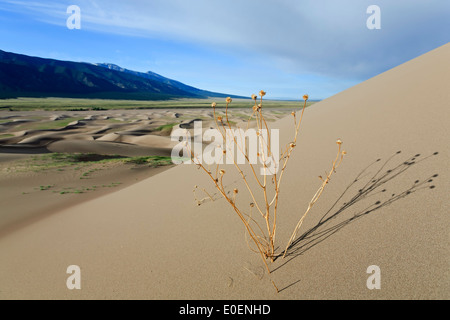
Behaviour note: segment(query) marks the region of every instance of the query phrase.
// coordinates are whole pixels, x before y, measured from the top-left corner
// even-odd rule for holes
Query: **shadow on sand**
[[[288,248],[286,254],[286,261],[271,272],[274,272],[297,257],[328,238],[346,226],[378,210],[390,205],[395,202],[410,196],[417,191],[428,189],[434,189],[433,179],[438,177],[438,173],[434,173],[425,179],[412,181],[411,186],[399,192],[393,193],[386,200],[373,202],[368,206],[363,209],[360,209],[350,217],[338,222],[336,218],[342,218],[344,212],[348,212],[349,209],[364,200],[388,192],[385,186],[386,183],[395,179],[399,179],[401,175],[412,168],[417,164],[439,154],[438,152],[425,156],[417,154],[405,160],[394,163],[395,158],[399,157],[402,151],[398,151],[382,163],[382,159],[378,159],[369,165],[359,173],[353,181],[337,199],[331,207],[321,218],[317,224],[299,236],[293,242]],[[338,209],[338,203],[351,192],[354,192],[349,201],[344,202]],[[300,280],[298,280],[279,291],[289,288]],[[373,175],[367,171],[375,168],[375,172]],[[350,189],[359,188],[356,192]]]

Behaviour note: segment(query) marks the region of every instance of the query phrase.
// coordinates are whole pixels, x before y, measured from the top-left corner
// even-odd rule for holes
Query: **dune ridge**
[[[214,191],[206,177],[199,173],[195,166],[181,165],[119,191],[67,209],[0,239],[0,298],[140,299],[450,299],[449,250],[449,162],[448,137],[450,67],[448,63],[450,43],[434,50],[323,101],[306,110],[297,146],[286,173],[279,210],[279,241],[284,243],[320,182],[317,177],[327,169],[335,152],[335,140],[340,138],[348,155],[323,196],[306,221],[291,255],[274,263],[272,275],[281,292],[275,293],[257,255],[248,250],[242,228],[232,211]],[[65,286],[67,265],[78,264],[82,271],[82,289],[70,291]],[[381,290],[369,290],[365,284],[369,276],[367,270],[372,264],[381,268]],[[192,195],[193,184],[207,188],[214,200],[197,206]],[[280,138],[283,143],[289,143],[292,118],[286,117],[270,125],[281,129]],[[235,181],[225,181],[231,189]]]

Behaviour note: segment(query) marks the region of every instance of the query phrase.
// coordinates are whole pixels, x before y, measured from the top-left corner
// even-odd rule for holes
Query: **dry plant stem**
[[[274,245],[271,227],[270,226],[270,207],[268,202],[267,193],[267,168],[266,164],[267,159],[265,157],[265,150],[263,138],[261,137],[260,141],[261,159],[263,164],[264,172],[264,181],[262,186],[265,203],[265,214],[263,215],[265,220],[268,233],[269,241],[269,247],[266,253],[266,257],[272,257],[274,252]],[[265,122],[263,115],[261,111],[262,105],[262,98],[261,96],[259,109],[258,114],[259,112],[259,121],[257,121],[258,129],[261,134],[262,128],[263,121]],[[266,145],[268,152],[267,156],[270,157],[270,152],[269,148],[266,143]],[[270,134],[268,134],[268,141],[270,141]],[[267,124],[266,126],[267,132],[268,132]],[[269,145],[270,147],[270,142]]]
[[[255,204],[256,204],[257,208],[262,215],[262,212],[259,207],[256,201],[252,191],[243,172],[242,171],[235,162],[236,161],[233,161],[236,167],[244,181],[248,190],[250,193]],[[226,139],[224,132],[225,132],[226,134],[225,127],[225,126],[222,121],[222,123],[223,133],[220,129],[219,124],[218,124],[215,110],[215,106],[213,106],[213,113],[215,122],[218,130],[221,134],[223,138],[224,142]],[[251,167],[256,180],[257,180],[258,184],[262,185],[261,184],[258,179],[254,170],[253,166],[250,164]],[[219,167],[219,164],[217,164],[216,171],[216,180],[217,178],[218,171]],[[228,112],[226,111],[226,116],[229,127],[231,128],[228,119]],[[226,110],[229,110],[228,109],[228,102],[226,105]],[[248,156],[244,155],[246,156],[246,160],[249,162]]]
[[[280,176],[277,184],[277,175],[275,174],[274,173],[275,191],[279,191],[282,177],[285,169],[290,158],[293,148],[289,146],[287,146],[286,151],[281,155],[280,160],[284,159],[285,160],[283,166],[281,170]],[[306,107],[306,101],[305,99],[304,104],[302,110],[301,116],[299,121],[297,125],[295,118],[295,113],[294,116],[295,132],[294,136],[294,140],[292,144],[295,146],[297,139],[301,122],[303,117],[304,111]],[[274,201],[278,201],[278,196],[279,192],[277,192],[276,193],[274,197],[270,203],[270,205],[272,205]]]
[[[264,126],[268,133],[267,143],[261,136],[260,143],[260,147],[262,151],[260,157],[264,166],[264,178],[262,184],[257,176],[254,167],[250,162],[247,153],[241,147],[237,141],[235,136],[232,137],[236,145],[240,150],[249,164],[251,168],[256,181],[263,191],[265,205],[264,212],[257,202],[244,173],[234,159],[232,159],[233,163],[243,179],[255,205],[266,223],[267,233],[267,238],[264,234],[263,238],[256,235],[255,233],[248,232],[257,246],[259,251],[267,258],[269,258],[273,261],[275,257],[275,248],[276,222],[279,194],[281,179],[296,141],[306,105],[306,99],[305,99],[300,119],[297,124],[294,113],[295,134],[293,144],[291,143],[282,156],[286,155],[281,174],[279,179],[275,173],[273,179],[275,194],[271,202],[268,199],[267,180],[266,149],[267,147],[267,157],[273,157],[270,147],[270,135],[268,126],[261,110],[263,102],[261,97],[258,106],[256,100],[253,112],[247,123],[247,129],[253,116],[255,117],[258,129],[261,133]],[[217,127],[225,141],[227,133],[226,126],[231,130],[231,125],[229,121],[228,110],[230,101],[227,100],[225,112],[225,117],[226,121],[224,121],[216,115],[215,104],[213,104],[214,119]],[[219,190],[236,211],[236,195],[234,194],[232,200],[226,196],[226,192],[222,182],[223,174],[220,178],[220,187],[217,183],[219,164],[216,168],[216,178],[214,179],[206,169],[200,164],[204,170],[210,175]],[[240,211],[238,213],[246,226],[251,230],[250,222],[252,222],[262,231],[258,223],[254,219],[247,215],[250,218],[246,221]],[[270,221],[270,209],[274,202],[273,222]]]
[[[297,224],[287,245],[284,251],[283,258],[286,256],[289,247],[295,239],[300,228],[305,218],[322,194],[326,186],[331,178],[332,174],[336,172],[336,170],[342,162],[343,157],[345,153],[341,153],[341,145],[342,144],[338,143],[338,152],[336,157],[332,164],[332,167],[330,173],[328,173],[325,179],[321,178],[322,180],[322,184],[316,192],[312,198],[309,204],[307,209]]]
[[[279,293],[279,289],[278,288],[275,284],[273,280],[271,280],[271,281],[273,285],[276,290],[277,293]]]
[[[266,163],[268,159],[266,157],[265,151],[267,148],[267,157],[272,157],[273,161],[273,155],[270,149],[270,135],[268,127],[261,110],[262,108],[262,98],[261,96],[259,108],[257,107],[259,115],[259,120],[257,116],[257,125],[260,133],[263,128],[263,122],[268,134],[267,139],[267,143],[262,136],[260,140],[261,154],[261,159],[263,164],[264,176],[264,182],[262,186],[266,210],[264,216],[268,233],[269,243],[269,247],[266,253],[266,257],[270,258],[273,263],[275,249],[274,242],[274,237],[276,224],[273,224],[272,229],[270,223],[270,205],[268,200],[267,187],[267,167]],[[277,190],[274,191],[278,194]]]
[[[261,215],[264,216],[264,215],[258,204],[250,187],[244,173],[240,168],[234,159],[232,159],[233,163],[240,174],[248,190],[252,197],[252,199]],[[245,157],[251,168],[256,181],[261,186],[259,187],[263,187],[256,174],[255,170],[253,166],[250,162],[248,157],[246,154],[238,144],[235,136],[233,136],[234,143],[237,145]],[[231,131],[231,126],[228,119],[228,102],[226,105],[226,117],[228,126]],[[222,122],[222,126],[225,133],[225,126]],[[222,132],[223,139],[225,140],[225,136]]]
[[[286,148],[287,155],[278,181],[276,172],[274,175],[275,195],[273,199],[269,204],[270,207],[275,200],[274,211],[274,215],[272,231],[272,240],[274,245],[276,233],[276,229],[277,213],[279,196],[281,180],[283,175],[283,173],[290,158],[291,153],[293,148]],[[295,123],[295,112],[294,115],[294,122],[296,125],[295,127],[294,144],[296,143],[301,123],[306,105],[307,100],[305,98],[302,110],[300,119],[298,124]],[[275,254],[273,250],[271,259],[273,263],[275,258]]]
[[[260,226],[259,225],[256,220],[251,217],[251,210],[249,215],[245,214],[248,218],[247,223],[250,224],[250,220],[253,221],[258,228],[262,235],[264,235],[264,233]],[[246,242],[250,250],[256,253],[257,253],[257,251],[251,248],[248,242],[248,240],[246,234],[245,235]],[[268,244],[267,239],[262,237],[258,236],[258,239],[265,242],[266,244],[267,246]]]
[[[197,165],[204,170],[214,183],[216,187],[222,195],[230,204],[238,215],[242,222],[243,222],[246,229],[251,238],[257,247],[266,268],[269,274],[271,273],[270,269],[265,259],[266,254],[265,254],[261,243],[258,239],[257,235],[244,216],[234,203],[233,200],[228,197],[224,188],[222,180],[223,180],[223,174],[221,175],[220,180],[220,186],[218,181],[211,174],[211,172],[206,169],[200,162],[195,154],[190,149],[191,158],[195,158],[197,161]]]
[[[208,196],[213,203],[214,200],[210,194],[203,188],[202,189]]]
[[[286,158],[280,174],[280,179],[279,177],[277,188],[279,189],[281,182],[282,177],[285,169],[290,158],[293,149],[291,146],[290,148],[288,147],[286,152],[287,152]],[[299,131],[300,125],[301,124],[305,108],[306,108],[306,99],[305,101],[302,110],[301,116],[298,123],[296,127],[293,144],[295,146],[297,139]]]
[[[237,137],[233,136],[234,143],[238,146],[240,150],[243,154],[246,160],[249,164],[251,168],[256,181],[257,181],[260,186],[262,187],[262,185],[257,176],[253,166],[250,161],[246,153],[240,147],[236,140],[236,138]],[[226,116],[227,124],[230,130],[231,130],[231,126],[229,121],[228,118],[228,107],[229,103],[227,103],[226,106]],[[216,124],[218,129],[221,133],[223,137],[224,140],[226,140],[225,134],[220,130],[216,119],[215,120]],[[225,126],[222,121],[222,126],[225,133],[226,133]],[[215,116],[215,106],[214,108],[214,118]],[[239,169],[238,169],[239,171],[241,170]]]
[[[269,148],[267,144],[264,146],[265,141],[261,136],[260,142],[261,158],[263,165],[264,174],[263,183],[260,187],[262,188],[264,197],[265,205],[265,212],[262,217],[265,219],[269,242],[268,247],[265,253],[266,257],[270,257],[272,259],[274,252],[273,230],[270,226],[270,206],[268,202],[267,189],[267,167],[266,162],[267,160],[265,154],[266,147],[268,151],[267,157],[271,156],[270,146]],[[259,121],[257,121],[257,124],[259,132],[262,132],[262,125],[263,121],[265,122],[262,112],[260,111],[261,107],[258,112],[259,114]],[[268,134],[268,141],[270,141],[270,134]],[[260,105],[262,107],[262,97]],[[267,124],[266,127],[268,132]]]
[[[260,205],[256,199],[255,194],[250,186],[248,178],[237,162],[234,156],[234,147],[228,152],[228,142],[221,150],[225,156],[227,163],[233,164],[243,180],[253,202],[250,205],[250,210],[248,214],[240,209],[237,204],[238,190],[234,189],[232,195],[225,190],[224,181],[225,170],[221,170],[219,165],[222,161],[216,164],[215,175],[201,163],[188,144],[192,160],[210,177],[219,192],[232,207],[245,226],[245,240],[250,250],[260,255],[270,277],[271,272],[266,260],[270,259],[272,263],[277,258],[281,256],[285,257],[288,250],[292,243],[296,239],[297,233],[302,225],[303,221],[321,195],[332,175],[339,166],[345,153],[340,151],[342,141],[338,140],[338,154],[332,165],[331,173],[326,173],[326,178],[322,180],[322,184],[311,200],[306,211],[297,224],[284,252],[279,254],[275,254],[275,242],[277,227],[277,216],[280,186],[287,164],[296,145],[300,127],[309,95],[304,96],[304,102],[300,117],[297,123],[296,113],[292,113],[294,120],[294,140],[287,145],[280,158],[275,161],[271,148],[271,134],[262,111],[263,103],[263,97],[266,93],[261,90],[259,102],[255,94],[251,96],[254,101],[253,111],[247,122],[247,130],[250,128],[250,120],[255,119],[259,140],[257,158],[262,164],[262,170],[258,167],[264,175],[262,182],[257,175],[254,164],[250,161],[245,141],[240,129],[238,135],[232,133],[231,124],[229,120],[228,109],[232,99],[227,97],[224,117],[216,115],[216,103],[212,103],[214,121],[225,143],[227,142],[227,137],[234,141],[237,149],[241,152],[250,168],[263,196]],[[252,210],[255,206],[261,216],[258,220],[252,217]],[[268,166],[268,159],[277,166],[275,173]],[[272,177],[272,187],[268,182],[268,169]],[[256,246],[256,249],[251,247],[248,235]],[[277,175],[280,162],[282,162],[281,173]],[[270,279],[277,292],[279,291],[273,280]],[[206,194],[213,200],[211,196],[203,189]],[[265,221],[265,229],[262,221]],[[240,138],[241,144],[237,143]],[[263,128],[266,129],[263,135]]]
[[[262,249],[263,254],[266,258],[274,256],[274,250],[273,231],[270,226],[270,206],[268,205],[267,190],[267,175],[264,175],[264,181],[262,185],[257,176],[253,166],[248,159],[247,154],[243,151],[241,147],[237,141],[235,136],[233,136],[234,143],[236,144],[250,165],[255,178],[258,183],[263,190],[266,206],[265,213],[263,213],[256,200],[251,189],[243,172],[237,164],[234,159],[232,159],[233,163],[243,179],[251,195],[253,200],[256,205],[259,212],[264,218],[266,222],[266,226],[268,231],[268,235],[269,243],[264,245],[260,242],[263,238],[256,236],[256,240],[259,241],[258,249]],[[263,121],[268,131],[268,127],[263,116],[261,111],[259,111],[256,118],[258,125],[258,129],[261,130],[262,128]],[[226,106],[225,115],[227,125],[231,131],[231,125],[229,121],[228,114],[228,109],[229,103],[227,102]],[[231,200],[227,199],[233,206],[236,211],[235,198]],[[246,221],[242,221],[250,227],[250,220]],[[225,123],[224,125],[222,121],[222,127],[226,135]],[[224,186],[223,188],[222,180],[220,180],[223,193],[225,193]],[[258,228],[260,228],[254,219],[250,219],[256,224]],[[263,154],[262,158],[264,163],[266,159]],[[262,106],[262,96],[261,98],[261,102],[260,106]],[[264,166],[264,170],[266,173],[266,166]],[[260,147],[265,150],[263,145]],[[217,121],[216,122],[217,127],[219,127]],[[214,111],[214,117],[215,115],[215,109]],[[221,134],[224,135],[221,130]],[[264,235],[264,241],[266,241]]]
[[[213,180],[217,188],[225,199],[228,201],[238,215],[242,222],[243,222],[246,229],[251,238],[257,247],[260,254],[262,258],[266,268],[269,274],[271,273],[270,269],[267,264],[264,258],[265,256],[262,246],[261,242],[258,240],[258,236],[250,225],[248,221],[246,220],[241,212],[237,207],[235,203],[227,196],[222,182],[222,176],[220,180],[220,188],[218,184],[211,175],[210,176]]]

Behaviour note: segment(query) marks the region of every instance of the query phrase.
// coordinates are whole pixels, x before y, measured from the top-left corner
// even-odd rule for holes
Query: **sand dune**
[[[121,141],[127,143],[143,146],[151,146],[156,148],[167,149],[171,151],[173,147],[177,144],[177,142],[173,142],[170,137],[151,135],[134,136],[130,135],[123,135]]]
[[[41,134],[35,135],[31,137],[25,138],[23,139],[19,142],[16,144],[22,144],[38,146],[42,146],[47,144],[50,142],[57,141],[61,139],[63,139],[62,138],[61,134],[53,133],[48,133],[46,134]]]
[[[193,129],[193,121],[197,119],[211,119],[212,115],[210,109],[178,110],[162,110],[156,109],[143,113],[138,110],[123,110],[123,113],[117,113],[113,110],[100,111],[87,115],[83,112],[59,113],[43,111],[19,112],[14,115],[2,116],[0,124],[0,146],[17,146],[40,147],[49,145],[55,142],[60,142],[58,146],[66,142],[70,143],[74,140],[90,140],[114,142],[121,142],[137,146],[152,147],[152,141],[156,143],[153,147],[160,148],[172,148],[174,144],[167,139],[170,135],[172,126],[176,127],[181,126],[189,129]],[[251,108],[230,111],[230,119],[236,123],[249,116]],[[274,120],[281,117],[278,109],[277,114],[267,117]],[[288,115],[291,110],[286,110],[280,112]],[[206,121],[206,125],[212,121]],[[268,110],[269,115],[273,112]],[[166,137],[165,140],[159,137]],[[29,119],[26,117],[34,117]]]
[[[303,226],[305,238],[296,243],[287,259],[278,259],[272,266],[272,277],[281,291],[277,294],[271,284],[258,256],[247,249],[241,223],[229,206],[215,194],[210,182],[195,166],[181,165],[115,193],[69,208],[0,239],[0,298],[128,299],[450,299],[449,236],[449,160],[448,137],[450,65],[450,43],[319,103],[306,110],[296,152],[290,162],[282,188],[277,241],[282,246],[319,185],[318,176],[328,169],[335,154],[336,139],[341,138],[348,155]],[[82,272],[82,290],[66,289],[67,267],[73,264],[80,265]],[[370,290],[366,287],[367,267],[377,265],[381,270],[381,290]],[[194,185],[205,186],[215,199],[197,207],[192,191]],[[271,125],[281,129],[280,138],[283,143],[289,143],[291,136],[292,117],[287,117]],[[91,146],[96,150],[111,142],[95,141]],[[235,186],[232,180],[226,180],[228,188]],[[61,141],[50,144],[57,149]],[[119,148],[133,148],[121,144]]]

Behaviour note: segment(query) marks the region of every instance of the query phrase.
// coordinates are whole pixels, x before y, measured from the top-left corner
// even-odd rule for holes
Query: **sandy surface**
[[[75,153],[130,157],[155,156],[170,156],[173,147],[177,142],[170,141],[171,128],[192,127],[192,121],[198,119],[203,120],[204,131],[212,125],[212,109],[174,109],[76,111],[0,111],[0,187],[3,191],[0,195],[0,201],[3,205],[0,214],[0,236],[63,209],[123,188],[161,172],[167,168],[149,168],[149,166],[118,163],[94,163],[86,166],[82,163],[65,166],[39,166],[41,157],[53,153]],[[250,116],[250,111],[237,108],[230,112],[230,118],[237,126]],[[290,113],[290,109],[278,108],[268,112],[271,121],[281,118]]]
[[[51,154],[22,154],[8,153],[1,157],[0,168],[0,183],[2,208],[0,212],[0,237],[48,216],[58,212],[63,209],[127,187],[137,182],[159,173],[172,167],[174,165],[154,166],[147,164],[126,163],[120,160],[108,162],[85,162],[62,164],[49,160],[41,160]]]
[[[181,165],[121,190],[63,210],[0,238],[0,299],[48,299],[52,298],[75,299],[396,299],[450,299],[449,252],[449,163],[448,136],[450,67],[448,63],[450,48],[448,44],[321,102],[306,110],[296,150],[287,169],[280,200],[277,244],[283,246],[320,183],[317,177],[327,171],[335,154],[336,139],[341,138],[348,155],[302,227],[300,238],[286,259],[278,259],[271,265],[272,277],[281,292],[276,293],[258,256],[247,248],[242,225],[229,205],[215,193],[210,181],[195,166]],[[81,267],[81,290],[68,290],[66,286],[66,268],[74,264]],[[381,289],[370,290],[366,287],[367,267],[378,265],[381,271]],[[280,139],[287,144],[291,138],[292,116],[271,124],[281,130]],[[214,198],[197,207],[193,192],[194,184],[207,189]],[[224,184],[231,189],[237,184],[231,174]],[[240,192],[243,201],[249,196]]]

